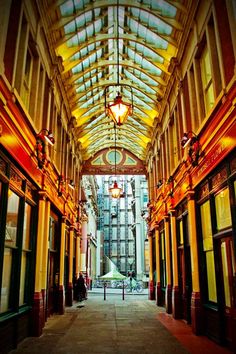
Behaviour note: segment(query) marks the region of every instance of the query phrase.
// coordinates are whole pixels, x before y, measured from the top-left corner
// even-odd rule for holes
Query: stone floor
[[[107,294],[105,302],[103,293],[89,293],[88,300],[81,303],[75,303],[73,307],[67,308],[65,314],[61,316],[56,315],[49,318],[44,329],[42,337],[36,338],[26,338],[17,348],[9,353],[14,354],[19,353],[38,354],[88,354],[92,353],[107,354],[167,354],[208,353],[221,354],[230,353],[226,349],[219,346],[210,341],[205,337],[198,337],[192,334],[191,328],[182,321],[173,320],[171,316],[167,315],[163,309],[156,306],[154,301],[149,301],[146,295],[127,295],[123,301],[121,294]]]

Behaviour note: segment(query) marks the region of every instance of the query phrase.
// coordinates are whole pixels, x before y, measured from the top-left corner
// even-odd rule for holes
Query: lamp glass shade
[[[44,137],[47,142],[52,146],[54,145],[54,138],[51,136],[49,136],[45,135]]]
[[[184,148],[188,146],[191,140],[191,136],[190,138],[189,133],[184,133],[184,135],[182,139],[181,140],[181,144],[182,148]]]
[[[68,187],[72,189],[73,191],[75,188],[75,186],[73,180],[70,180],[69,184],[68,182]]]
[[[117,183],[115,180],[113,187],[111,188],[109,188],[109,192],[110,192],[112,197],[115,198],[119,198],[121,194],[121,188],[119,188]]]
[[[132,105],[129,103],[123,102],[120,94],[118,94],[114,101],[114,103],[108,105],[108,112],[111,117],[115,123],[115,124],[120,125],[125,124],[123,123],[127,120],[128,116],[132,114]]]

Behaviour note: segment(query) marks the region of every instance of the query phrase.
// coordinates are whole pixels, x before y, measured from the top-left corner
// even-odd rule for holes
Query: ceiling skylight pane
[[[145,53],[145,55],[154,61],[159,61],[161,63],[165,62],[164,61],[164,59],[160,56],[150,49],[146,47],[141,44],[130,41],[129,43],[134,49],[135,50],[139,51],[137,52]]]
[[[176,12],[177,12],[176,8],[165,1],[161,0],[155,1],[157,0],[153,0],[151,3],[151,7],[152,9],[160,11],[160,12],[162,15],[163,16],[170,17],[174,18],[176,16]]]
[[[155,94],[155,91],[143,81],[142,81],[131,73],[129,71],[125,70],[124,71],[124,72],[127,77],[128,78],[144,89],[145,89],[146,92],[151,94]]]
[[[127,52],[130,58],[132,58],[134,61],[136,63],[142,67],[142,68],[146,69],[152,74],[160,76],[162,73],[162,71],[150,62],[148,61],[139,54],[136,51],[136,53],[130,49],[128,48]]]
[[[134,75],[137,75],[141,80],[145,80],[147,82],[148,80],[149,84],[151,84],[153,86],[158,86],[158,83],[155,81],[149,76],[144,73],[140,72],[139,70],[135,69],[134,71]]]
[[[60,11],[62,15],[63,16],[67,16],[72,14],[74,9],[74,7],[73,0],[72,2],[71,0],[66,2],[60,6]]]
[[[172,27],[154,15],[148,12],[134,8],[131,8],[131,11],[130,11],[133,16],[136,17],[140,18],[142,22],[146,22],[148,24],[150,20],[152,24],[160,34],[170,34],[172,31]]]

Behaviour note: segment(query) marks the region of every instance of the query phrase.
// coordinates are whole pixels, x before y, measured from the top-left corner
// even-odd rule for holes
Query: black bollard
[[[104,302],[106,299],[106,282],[104,282]]]

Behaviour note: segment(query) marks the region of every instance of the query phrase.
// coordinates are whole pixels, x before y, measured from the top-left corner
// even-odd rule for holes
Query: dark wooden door
[[[179,274],[179,284],[181,300],[181,310],[182,318],[188,322],[186,323],[191,323],[191,302],[192,286],[191,265],[190,252],[190,248],[189,246],[187,247],[179,247],[178,252]]]
[[[55,257],[56,253],[52,252],[49,252],[48,271],[48,280],[47,299],[47,317],[48,317],[54,313],[56,311],[55,304],[56,291],[55,286],[56,288],[55,279]]]

